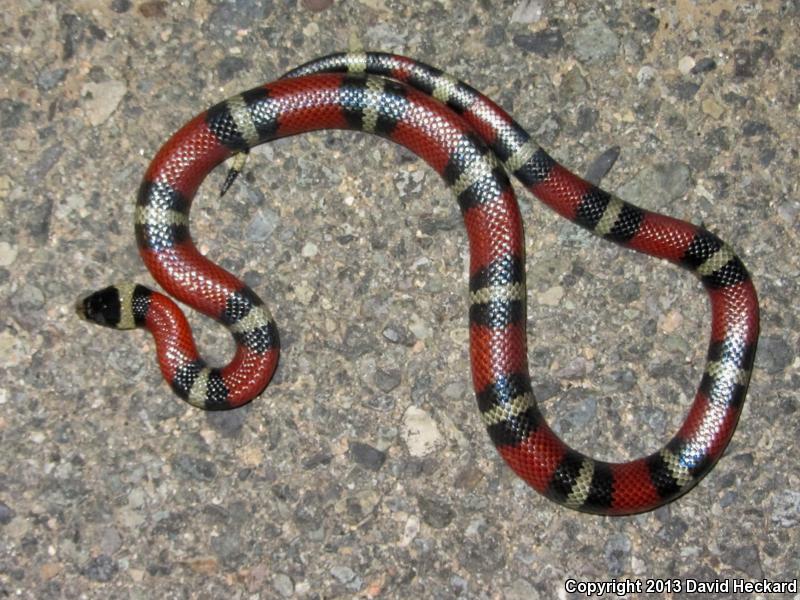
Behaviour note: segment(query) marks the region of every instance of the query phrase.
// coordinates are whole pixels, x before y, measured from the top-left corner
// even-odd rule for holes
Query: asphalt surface
[[[584,598],[568,580],[652,585],[653,593],[628,597],[684,596],[691,581],[796,582],[799,568],[800,474],[798,470],[799,212],[800,5],[796,2],[594,2],[324,1],[51,2],[22,0],[0,13],[0,218],[0,596],[28,598]],[[284,347],[277,375],[267,391],[245,409],[207,415],[178,400],[161,377],[148,334],[97,329],[76,318],[72,306],[83,291],[126,279],[152,283],[136,252],[132,223],[135,191],[150,159],[173,131],[201,110],[319,55],[359,48],[399,52],[432,63],[482,90],[511,112],[557,159],[635,204],[705,225],[734,246],[753,275],[762,303],[762,336],[748,399],[738,430],[719,465],[692,492],[664,508],[631,518],[604,518],[571,512],[540,497],[503,464],[481,424],[470,382],[467,335],[467,247],[457,206],[435,173],[406,150],[362,133],[321,131],[254,149],[245,174],[222,201],[216,195],[225,170],[213,172],[195,202],[191,230],[201,250],[249,283],[271,305]],[[656,449],[675,433],[694,395],[704,363],[709,314],[701,287],[681,270],[596,240],[518,190],[526,227],[530,364],[535,392],[550,423],[571,445],[597,458],[625,461]],[[201,350],[211,363],[228,360],[233,346],[222,327],[191,313]]]

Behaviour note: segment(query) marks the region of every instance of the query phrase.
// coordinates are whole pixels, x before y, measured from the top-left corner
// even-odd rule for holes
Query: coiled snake
[[[193,405],[211,411],[241,406],[263,392],[278,363],[279,339],[274,321],[260,298],[247,285],[200,254],[189,233],[189,212],[194,195],[207,174],[221,162],[270,140],[319,129],[354,129],[376,134],[405,146],[434,168],[456,195],[470,244],[470,351],[473,382],[481,415],[500,454],[514,471],[540,493],[570,508],[602,514],[627,514],[650,510],[675,498],[694,486],[720,458],[738,422],[750,377],[759,329],[758,301],[750,276],[730,246],[702,227],[636,207],[579,178],[554,161],[505,111],[473,88],[428,65],[395,54],[337,53],[308,62],[276,81],[238,94],[192,119],[161,148],[147,170],[136,201],[135,227],[140,255],[155,279],[170,295],[228,326],[236,342],[235,357],[223,368],[210,367],[199,357],[185,316],[169,297],[133,283],[108,287],[79,301],[78,312],[89,320],[119,329],[145,327],[154,335],[161,372],[177,394]],[[609,241],[682,265],[700,278],[710,298],[712,321],[707,361],[696,397],[679,431],[662,449],[646,457],[617,464],[594,460],[567,447],[544,422],[532,393],[526,354],[526,299],[523,227],[508,173],[559,214]]]

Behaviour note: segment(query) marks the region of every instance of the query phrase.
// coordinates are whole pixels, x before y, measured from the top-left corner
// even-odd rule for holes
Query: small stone
[[[252,405],[247,405],[237,410],[223,411],[211,411],[206,413],[206,420],[210,427],[215,431],[228,438],[234,438],[239,436],[247,420],[247,418],[252,409]]]
[[[6,504],[0,501],[0,524],[7,525],[16,515],[15,511]]]
[[[225,83],[234,78],[236,74],[248,68],[250,64],[246,60],[238,56],[228,56],[218,62],[216,66],[216,70],[217,76],[220,82]]]
[[[684,321],[683,316],[679,311],[671,310],[661,318],[659,323],[661,330],[667,333],[673,333],[681,327]]]
[[[408,323],[408,327],[412,334],[418,339],[422,340],[430,338],[433,332],[428,322],[416,314],[412,314]]]
[[[744,48],[739,48],[734,50],[733,56],[734,62],[734,76],[742,78],[752,78],[755,74],[755,62],[752,56],[748,50]]]
[[[202,481],[211,481],[216,475],[216,467],[214,463],[201,458],[186,454],[180,454],[173,459],[171,464],[176,473],[188,479],[192,479]]]
[[[3,97],[0,101],[0,128],[17,128],[21,123],[22,119],[29,107],[23,102]]]
[[[501,25],[493,25],[487,29],[483,39],[485,45],[490,48],[494,48],[499,46],[505,42],[506,36],[506,29]]]
[[[420,530],[420,521],[418,517],[412,514],[408,518],[405,523],[403,535],[399,544],[403,547],[408,545],[412,540],[416,538]]]
[[[690,185],[690,170],[688,166],[682,163],[675,162],[673,163],[662,163],[650,166],[642,170],[632,179],[619,188],[619,195],[636,204],[643,200],[659,197],[667,201],[678,199],[688,192]]]
[[[558,28],[551,27],[544,30],[530,34],[517,34],[513,36],[513,43],[522,50],[536,54],[546,58],[547,57],[558,52],[564,45],[564,40]]]
[[[419,507],[422,514],[422,521],[435,529],[441,529],[447,527],[452,521],[455,514],[450,506],[441,501],[423,497],[417,497]]]
[[[723,106],[716,102],[716,100],[711,97],[707,97],[702,101],[701,106],[704,113],[710,116],[715,119],[719,119],[721,117],[725,110]]]
[[[382,392],[388,393],[399,386],[401,382],[401,372],[397,369],[388,369],[390,370],[376,369],[374,378],[375,384]]]
[[[706,58],[699,59],[691,70],[691,74],[698,74],[707,72],[711,71],[715,69],[717,65],[714,59],[706,57]]]
[[[743,123],[742,132],[744,136],[749,137],[770,133],[772,130],[768,124],[762,121],[748,120]]]
[[[598,20],[593,20],[581,29],[576,32],[574,43],[574,51],[577,58],[583,62],[592,63],[601,62],[616,55],[619,45],[619,38],[606,24]]]
[[[585,94],[588,89],[588,84],[582,74],[578,67],[574,67],[565,74],[561,82],[560,93],[564,98],[577,98]]]
[[[585,179],[597,186],[605,176],[611,169],[616,162],[622,149],[618,146],[612,146],[594,159],[587,168],[585,174]]]
[[[131,7],[131,0],[112,0],[110,7],[114,12],[119,13],[124,13],[128,11]]]
[[[372,396],[365,399],[363,405],[371,409],[383,412],[388,412],[393,410],[396,403],[395,399],[390,396]]]
[[[63,68],[56,68],[54,69],[49,69],[41,72],[37,78],[37,86],[44,91],[50,90],[63,81],[67,73],[67,69]]]
[[[800,522],[800,491],[792,489],[785,489],[780,492],[771,494],[771,502],[772,506],[771,517],[772,522],[783,528],[789,528],[796,527]]]
[[[111,581],[118,571],[118,565],[109,555],[99,555],[89,561],[83,572],[85,576],[94,581],[103,582]]]
[[[537,296],[538,303],[543,305],[552,306],[558,306],[564,295],[564,289],[558,285],[550,288]]]
[[[612,576],[616,576],[627,571],[630,560],[631,548],[631,544],[630,540],[625,534],[619,533],[614,533],[609,536],[604,548],[604,554],[609,571]]]
[[[208,575],[217,572],[219,569],[219,562],[214,556],[200,556],[184,560],[183,563],[196,573],[204,574]]]
[[[273,586],[280,595],[284,597],[291,597],[294,593],[294,585],[291,578],[287,575],[283,573],[277,573],[273,579]]]
[[[333,4],[333,0],[302,0],[301,4],[305,8],[313,12],[321,12],[329,8]]]
[[[82,89],[82,96],[84,99],[84,110],[92,126],[98,126],[105,122],[114,112],[127,91],[127,87],[124,81],[110,80],[98,83],[93,82],[89,82],[84,85]]]
[[[644,86],[650,83],[655,79],[656,75],[656,71],[653,67],[648,65],[643,65],[637,73],[637,81],[640,86]]]
[[[672,87],[677,98],[685,101],[692,100],[700,88],[699,84],[693,81],[681,81],[674,84]]]
[[[11,305],[21,312],[29,312],[41,309],[45,304],[45,298],[43,292],[38,288],[30,284],[26,284],[11,297]]]
[[[649,10],[645,9],[639,9],[633,13],[633,22],[636,28],[647,33],[653,33],[657,31],[660,21],[658,17]]]
[[[401,435],[411,456],[418,457],[426,456],[439,448],[444,441],[434,420],[427,412],[415,406],[409,406],[404,415]]]
[[[275,230],[279,223],[279,217],[277,213],[267,208],[261,208],[254,216],[246,228],[246,237],[248,241],[252,241],[261,242],[267,240]]]
[[[579,356],[574,358],[565,366],[556,373],[559,378],[570,379],[581,379],[594,370],[594,363],[581,356]]]
[[[781,373],[791,364],[795,354],[790,343],[782,337],[777,335],[764,336],[759,340],[758,353],[758,363],[768,374],[773,375]]]
[[[386,459],[386,453],[368,444],[360,442],[349,442],[349,453],[355,462],[369,470],[374,471],[378,471],[384,463]]]
[[[678,65],[678,70],[684,75],[689,75],[692,71],[696,64],[693,58],[689,56],[684,56],[679,60]]]
[[[317,245],[312,242],[306,242],[301,250],[301,256],[308,258],[316,256],[318,253],[318,249]]]
[[[51,579],[55,577],[63,571],[63,565],[60,563],[45,563],[40,567],[39,571],[40,575],[43,580],[47,580]]]
[[[543,5],[543,0],[522,0],[512,14],[511,18],[511,22],[528,24],[536,22],[542,18],[544,6]]]
[[[325,451],[321,451],[314,454],[310,457],[304,460],[302,464],[303,468],[310,471],[320,465],[328,465],[333,459],[333,455],[329,452]]]
[[[164,0],[150,0],[139,5],[138,8],[139,12],[146,18],[162,18],[166,16],[166,12],[167,2]]]
[[[25,175],[26,180],[30,185],[34,185],[46,176],[47,173],[53,168],[60,158],[64,151],[64,147],[61,143],[57,142],[52,145],[44,149],[36,160],[27,169]]]
[[[458,472],[455,478],[454,483],[455,488],[468,491],[471,491],[476,488],[483,478],[485,474],[478,467],[471,463],[470,463]]]
[[[7,267],[12,265],[16,259],[18,254],[18,248],[5,241],[0,241],[0,266]]]
[[[354,580],[357,574],[350,568],[342,565],[338,565],[331,568],[330,572],[339,582],[345,584]]]
[[[119,550],[122,544],[122,540],[118,531],[112,527],[111,527],[104,530],[100,543],[100,549],[103,554],[110,556]]]

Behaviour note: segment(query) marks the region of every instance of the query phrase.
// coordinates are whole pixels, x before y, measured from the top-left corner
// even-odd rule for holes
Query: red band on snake
[[[278,362],[279,340],[276,325],[261,299],[241,281],[197,252],[189,232],[189,210],[195,193],[207,174],[221,162],[270,140],[320,129],[355,129],[379,135],[407,147],[437,171],[456,195],[467,231],[470,250],[469,313],[472,378],[480,411],[490,436],[506,463],[538,492],[567,507],[602,514],[629,514],[653,509],[688,491],[710,470],[726,448],[740,416],[754,358],[759,328],[758,300],[750,276],[730,246],[704,228],[634,206],[577,177],[555,161],[499,106],[471,87],[434,68],[405,57],[381,53],[339,53],[311,61],[273,82],[235,96],[192,119],[161,148],[147,170],[137,198],[135,225],[140,254],[151,274],[168,294],[228,326],[237,344],[234,359],[223,368],[211,368],[200,358],[184,315],[171,299],[137,284],[110,286],[80,301],[79,312],[89,320],[120,329],[146,327],[155,337],[159,366],[176,393],[194,405],[212,411],[240,406],[260,394],[270,380]],[[701,279],[711,303],[711,336],[705,370],[691,408],[680,430],[662,449],[646,457],[620,464],[592,460],[564,444],[544,421],[533,396],[526,354],[526,303],[523,225],[508,173],[557,213],[607,240],[683,266]]]

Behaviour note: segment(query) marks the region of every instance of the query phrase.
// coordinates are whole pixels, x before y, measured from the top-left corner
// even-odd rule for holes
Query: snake
[[[684,494],[711,470],[725,450],[739,421],[753,366],[759,331],[759,305],[752,278],[732,247],[706,228],[633,205],[570,172],[553,158],[499,105],[466,83],[423,62],[387,52],[336,52],[303,64],[274,81],[233,96],[191,119],[160,148],[146,171],[135,201],[134,221],[139,253],[151,275],[167,294],[130,282],[108,286],[77,301],[77,311],[86,320],[117,329],[146,328],[152,335],[161,372],[176,394],[197,408],[220,411],[241,406],[262,393],[277,367],[280,345],[277,327],[268,307],[247,285],[199,252],[190,236],[189,215],[193,198],[208,172],[231,157],[234,161],[222,193],[241,170],[241,160],[255,145],[315,130],[346,129],[378,135],[403,146],[432,166],[456,196],[469,243],[469,351],[473,386],[482,420],[497,451],[512,470],[539,493],[567,508],[604,515],[624,515],[650,511]],[[660,450],[621,464],[596,460],[566,445],[546,422],[534,396],[527,360],[525,242],[520,211],[511,181],[511,176],[553,211],[603,239],[683,267],[700,279],[710,301],[710,341],[699,387],[679,430]],[[225,367],[210,367],[199,355],[187,319],[172,297],[227,326],[237,346],[233,357]]]

